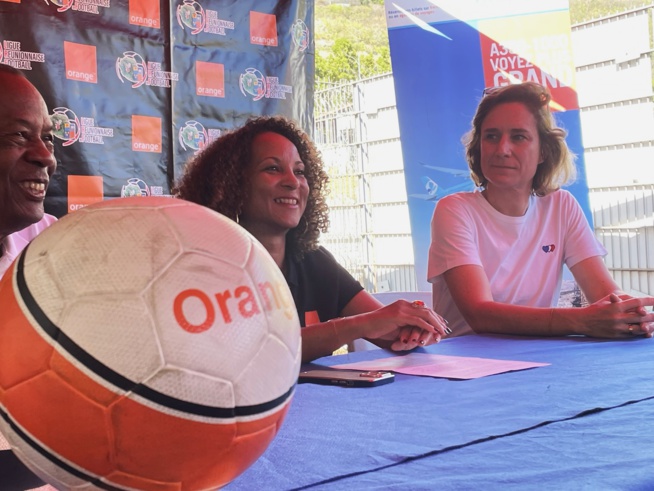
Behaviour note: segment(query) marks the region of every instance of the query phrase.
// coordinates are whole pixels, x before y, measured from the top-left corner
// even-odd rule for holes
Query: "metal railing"
[[[605,261],[616,282],[627,292],[649,295],[654,294],[654,184],[640,184],[629,186],[595,188],[590,190],[590,198],[593,209],[593,215],[595,234],[608,251]]]
[[[392,74],[388,74],[357,81],[333,84],[315,93],[315,114],[314,137],[323,157],[330,180],[330,231],[322,237],[321,243],[332,252],[343,266],[371,292],[386,291],[416,291],[417,284],[413,260],[391,264],[378,262],[375,249],[381,237],[390,235],[377,233],[374,224],[376,212],[391,203],[407,207],[406,196],[398,203],[375,202],[371,191],[372,181],[378,176],[392,174],[398,185],[404,187],[403,167],[400,159],[393,170],[379,169],[375,160],[371,155],[371,146],[387,143],[400,147],[399,136],[395,134],[389,136],[372,128],[380,111],[396,110],[394,102],[384,108],[377,104],[371,111],[371,104],[366,98],[371,85],[392,81]],[[410,244],[410,233],[400,232],[391,235],[404,238]]]

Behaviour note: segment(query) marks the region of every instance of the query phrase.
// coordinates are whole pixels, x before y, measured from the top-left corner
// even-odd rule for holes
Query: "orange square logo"
[[[136,115],[132,115],[132,151],[162,153],[162,118]]]
[[[68,187],[68,213],[72,212],[96,202],[103,201],[103,178],[100,176],[91,176],[69,175],[67,179]]]
[[[129,22],[130,24],[159,29],[161,21],[160,18],[160,0],[129,0]]]
[[[224,65],[215,63],[196,61],[196,95],[214,97],[225,97],[224,70]]]
[[[66,76],[67,79],[91,83],[97,83],[97,73],[96,46],[75,43],[64,41],[64,52]]]
[[[252,11],[250,11],[250,40],[251,44],[255,44],[267,46],[277,46],[278,44],[276,18],[275,14],[268,14]]]

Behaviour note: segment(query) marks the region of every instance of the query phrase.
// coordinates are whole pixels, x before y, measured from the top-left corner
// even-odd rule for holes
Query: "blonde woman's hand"
[[[595,337],[610,338],[620,338],[636,336],[652,337],[654,333],[654,313],[645,308],[654,305],[654,297],[632,297],[628,295],[619,295],[612,293],[585,308],[589,315],[587,324],[580,333]]]

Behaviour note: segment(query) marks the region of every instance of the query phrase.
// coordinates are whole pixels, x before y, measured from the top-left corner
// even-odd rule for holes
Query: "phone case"
[[[327,385],[335,385],[347,387],[371,387],[388,384],[394,381],[394,374],[390,372],[378,371],[367,371],[328,369],[323,370],[317,369],[300,372],[299,376],[298,383],[313,383]]]

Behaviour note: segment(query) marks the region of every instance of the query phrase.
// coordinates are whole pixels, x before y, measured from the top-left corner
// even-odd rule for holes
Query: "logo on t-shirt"
[[[556,247],[554,244],[549,244],[551,245],[546,245],[542,246],[542,249],[545,253],[554,252],[554,251]]]

